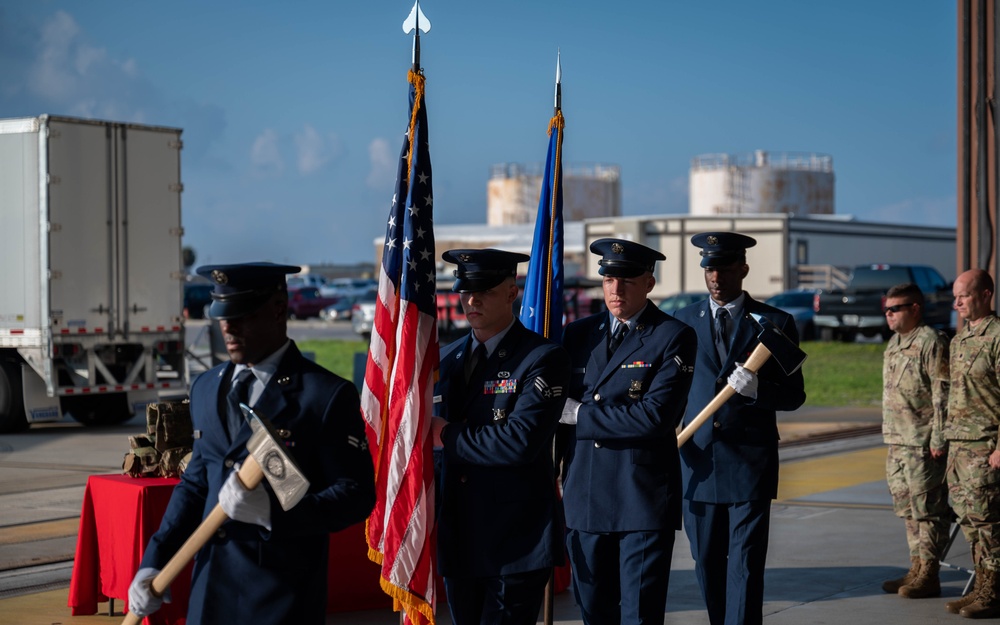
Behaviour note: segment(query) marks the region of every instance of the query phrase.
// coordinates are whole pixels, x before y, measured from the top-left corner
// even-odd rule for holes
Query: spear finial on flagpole
[[[554,115],[561,110],[561,52],[557,47],[557,62],[555,83],[554,104]]]
[[[431,27],[431,23],[422,12],[419,5],[419,0],[415,0],[415,2],[408,17],[404,21],[402,26],[404,33],[414,32],[412,60],[413,65],[412,69],[415,73],[420,71],[420,32],[428,33]]]

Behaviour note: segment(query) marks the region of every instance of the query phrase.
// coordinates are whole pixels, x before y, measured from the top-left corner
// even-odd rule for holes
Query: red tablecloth
[[[148,540],[158,528],[174,488],[179,480],[172,478],[134,478],[122,475],[94,475],[89,478],[84,496],[68,603],[73,615],[96,614],[97,604],[112,598],[126,601],[128,588],[140,562]],[[189,593],[191,569],[190,565],[171,585],[172,602],[145,620],[146,625],[184,625]]]
[[[124,601],[149,539],[158,528],[177,480],[173,478],[136,478],[120,475],[94,475],[89,478],[84,496],[68,603],[73,615],[96,614],[98,602],[107,602],[109,597]],[[363,522],[330,536],[329,548],[327,613],[374,609],[392,609],[392,600],[381,588],[379,578],[380,567],[368,559]],[[191,565],[171,585],[172,602],[144,621],[147,625],[184,625],[189,595]],[[568,584],[568,565],[556,570],[556,592],[561,592]],[[439,586],[438,601],[442,606],[445,600],[443,589]]]

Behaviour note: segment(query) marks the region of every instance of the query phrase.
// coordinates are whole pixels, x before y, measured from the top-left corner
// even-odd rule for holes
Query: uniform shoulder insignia
[[[543,397],[547,399],[561,397],[563,393],[563,386],[551,386],[541,377],[536,378],[534,383],[536,388]]]
[[[348,445],[363,451],[368,449],[367,440],[365,436],[359,437],[348,435],[347,440]]]
[[[686,365],[678,354],[673,358],[680,370],[685,373],[693,373],[694,369],[694,365]]]

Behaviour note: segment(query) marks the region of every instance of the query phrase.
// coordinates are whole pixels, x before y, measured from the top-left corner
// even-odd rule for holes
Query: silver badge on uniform
[[[506,419],[506,410],[501,408],[493,408],[493,422],[501,421]]]
[[[501,379],[508,379],[511,375],[509,371],[501,371],[497,373],[497,377]]]
[[[641,397],[642,387],[642,380],[630,380],[630,386],[628,391],[628,395],[630,399],[638,399]]]

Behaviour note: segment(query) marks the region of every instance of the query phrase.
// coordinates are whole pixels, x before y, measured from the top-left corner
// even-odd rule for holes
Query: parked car
[[[320,317],[328,321],[351,320],[354,305],[360,297],[356,295],[347,295],[349,296],[335,297],[336,302],[328,306],[321,311]]]
[[[183,314],[186,319],[201,319],[206,317],[208,308],[212,301],[211,294],[214,289],[214,284],[206,282],[188,282],[184,284],[183,293]]]
[[[858,333],[869,338],[879,335],[887,341],[892,335],[883,312],[886,291],[893,286],[905,283],[915,283],[924,295],[922,318],[927,325],[950,333],[954,331],[952,285],[934,267],[922,265],[871,264],[859,266],[854,269],[848,284],[843,290],[831,290],[814,295],[814,321],[821,340],[839,339],[846,342],[852,342]]]
[[[709,296],[707,292],[682,292],[664,298],[658,305],[662,311],[671,314],[694,303],[707,299]]]
[[[320,286],[320,294],[326,297],[341,297],[348,296],[357,297],[363,295],[369,291],[377,288],[378,284],[375,280],[364,278],[335,278]]]
[[[373,329],[377,298],[378,298],[377,290],[372,290],[359,297],[353,304],[351,316],[352,330],[369,340]]]
[[[765,300],[766,304],[773,306],[791,315],[795,322],[800,341],[815,340],[816,332],[814,321],[814,298],[819,291],[815,289],[797,289],[783,292],[772,296]]]
[[[288,287],[288,315],[290,319],[305,319],[319,316],[322,310],[333,303],[332,298],[324,298],[319,295],[318,287]]]

